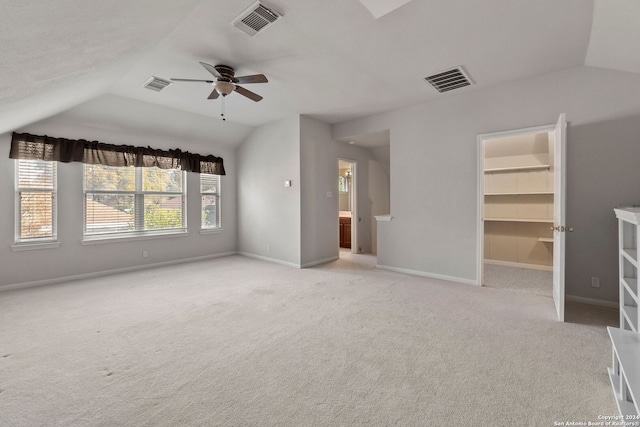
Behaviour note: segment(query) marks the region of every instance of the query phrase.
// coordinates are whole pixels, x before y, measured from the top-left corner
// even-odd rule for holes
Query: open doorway
[[[351,253],[357,253],[358,244],[357,241],[357,228],[354,220],[358,218],[357,211],[356,179],[357,165],[356,161],[345,159],[338,159],[338,168],[339,172],[338,177],[339,213],[338,217],[339,225],[339,242],[340,252]]]
[[[553,298],[560,321],[564,319],[564,230],[572,230],[564,226],[564,202],[565,198],[564,173],[565,120],[562,114],[556,125],[552,125],[483,135],[479,135],[479,169],[478,280],[481,285],[524,292]]]

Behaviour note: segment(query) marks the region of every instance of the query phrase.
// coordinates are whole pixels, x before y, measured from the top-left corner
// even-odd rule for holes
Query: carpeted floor
[[[372,256],[343,254],[340,260],[315,268],[299,270],[237,256],[35,288],[0,292],[0,426],[522,426],[553,426],[555,421],[597,421],[599,416],[617,413],[606,370],[612,359],[604,325],[617,323],[616,312],[572,304],[567,315],[574,323],[558,323],[550,298],[484,287],[475,287],[377,270]]]
[[[553,273],[549,271],[538,270],[505,266],[495,265],[484,263],[484,285],[489,287],[520,292],[553,298]]]

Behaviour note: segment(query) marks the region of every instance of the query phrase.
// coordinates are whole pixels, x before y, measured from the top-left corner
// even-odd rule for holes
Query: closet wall
[[[484,253],[485,263],[551,270],[553,265],[553,190],[553,133],[543,132],[486,140],[484,148],[484,221],[485,226]]]

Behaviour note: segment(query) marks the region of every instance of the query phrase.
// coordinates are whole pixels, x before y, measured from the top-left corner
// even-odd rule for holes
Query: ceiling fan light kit
[[[229,94],[235,90],[236,86],[236,85],[230,82],[224,81],[217,81],[215,84],[215,88],[218,93],[223,96],[225,96]]]

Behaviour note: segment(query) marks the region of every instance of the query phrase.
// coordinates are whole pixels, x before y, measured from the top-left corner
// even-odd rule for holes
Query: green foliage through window
[[[182,230],[186,229],[185,204],[184,172],[179,170],[152,168],[114,167],[99,165],[84,165],[85,213],[85,235],[103,235],[127,233],[141,233],[160,230]]]

